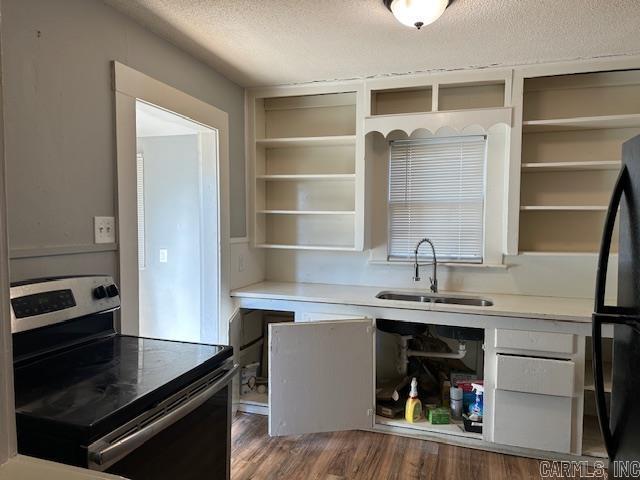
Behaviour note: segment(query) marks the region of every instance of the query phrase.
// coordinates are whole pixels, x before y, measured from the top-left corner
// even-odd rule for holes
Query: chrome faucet
[[[418,255],[420,246],[424,243],[428,243],[431,247],[433,259],[433,270],[432,277],[429,278],[430,284],[430,290],[434,293],[438,293],[437,268],[437,261],[434,244],[429,238],[424,238],[417,243],[414,253],[414,275],[413,279],[415,282],[420,281],[420,276],[419,269],[421,265],[418,262]]]

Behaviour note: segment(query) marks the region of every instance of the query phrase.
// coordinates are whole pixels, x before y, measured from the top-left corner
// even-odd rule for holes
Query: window
[[[390,146],[388,211],[389,223],[388,260],[404,260],[413,258],[415,246],[419,240],[426,237],[434,243],[438,259],[451,262],[482,263],[484,244],[484,203],[486,148],[486,136],[467,136],[393,141]],[[432,257],[428,248],[419,255],[424,259]]]

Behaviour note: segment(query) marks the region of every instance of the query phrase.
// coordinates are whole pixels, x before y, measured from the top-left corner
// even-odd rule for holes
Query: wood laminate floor
[[[239,414],[234,420],[232,431],[233,440],[232,453],[232,480],[268,479],[307,480],[313,479],[330,480],[347,479],[351,480],[390,479],[404,480],[423,479],[464,480],[519,480],[540,479],[539,462],[535,460],[440,444],[432,442],[370,432],[355,431],[272,438],[267,435],[267,418],[259,415]]]

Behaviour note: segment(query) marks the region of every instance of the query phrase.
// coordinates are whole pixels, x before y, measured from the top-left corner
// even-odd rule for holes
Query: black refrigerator
[[[624,143],[622,154],[622,167],[616,182],[606,217],[599,257],[596,281],[595,310],[592,318],[593,340],[593,366],[596,402],[601,430],[609,458],[609,478],[637,478],[640,459],[640,135]],[[616,216],[619,224],[618,275],[618,292],[616,305],[605,304],[606,275]],[[603,324],[613,324],[613,371],[610,410],[607,405],[603,379],[602,330]]]

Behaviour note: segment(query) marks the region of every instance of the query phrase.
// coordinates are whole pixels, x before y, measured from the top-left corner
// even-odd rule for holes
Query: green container
[[[450,414],[449,409],[442,407],[433,409],[429,409],[428,414],[428,419],[431,424],[435,425],[446,424],[450,424]]]

